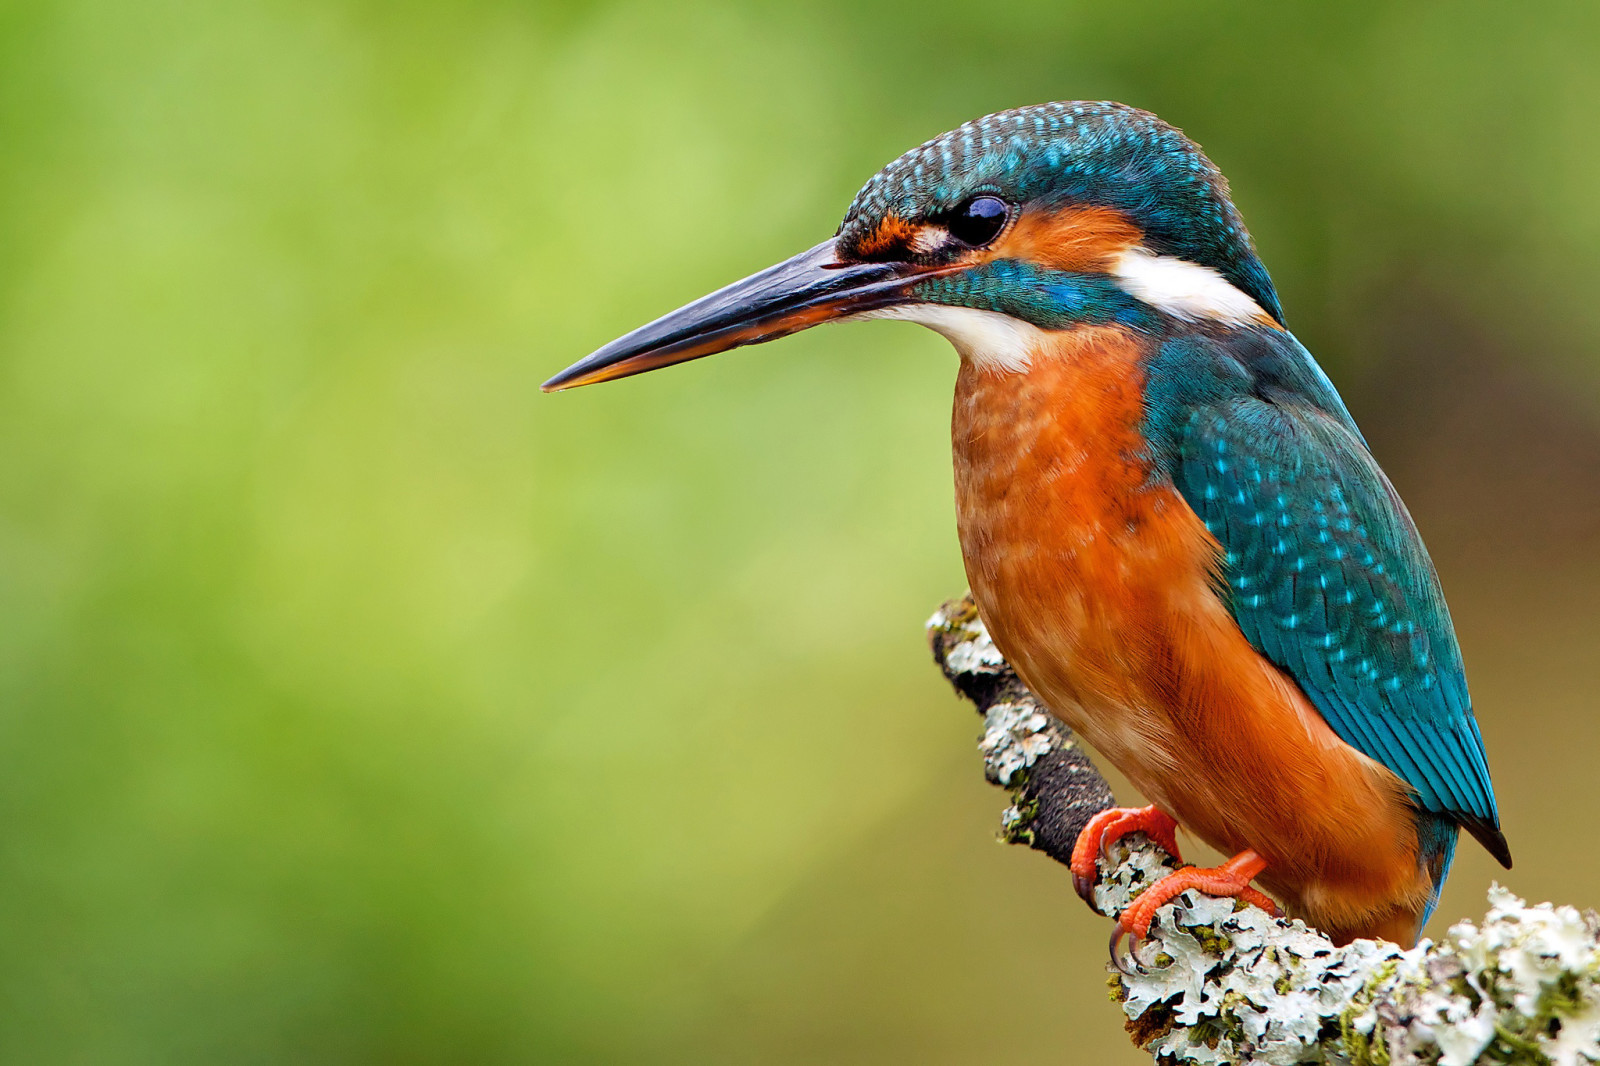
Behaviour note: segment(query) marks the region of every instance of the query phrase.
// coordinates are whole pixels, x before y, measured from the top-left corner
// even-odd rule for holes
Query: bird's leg
[[[1097,859],[1105,856],[1110,845],[1128,834],[1142,831],[1176,860],[1182,861],[1175,837],[1177,823],[1171,816],[1151,805],[1140,808],[1110,808],[1095,815],[1081,831],[1075,843],[1070,863],[1075,891],[1093,906],[1092,894],[1097,876]]]
[[[1234,897],[1261,908],[1276,918],[1282,913],[1272,899],[1249,884],[1266,867],[1267,861],[1252,850],[1244,850],[1220,866],[1213,868],[1186,867],[1161,878],[1139,895],[1121,915],[1114,928],[1110,944],[1113,963],[1122,968],[1118,953],[1119,941],[1130,935],[1134,952],[1147,934],[1156,911],[1184,891],[1194,889],[1214,897]]]

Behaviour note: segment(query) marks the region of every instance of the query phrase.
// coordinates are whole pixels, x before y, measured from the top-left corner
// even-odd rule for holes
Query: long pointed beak
[[[839,261],[832,238],[799,255],[707,295],[608,344],[545,382],[542,391],[551,392],[628,376],[747,345],[765,342],[829,321],[909,301],[908,290],[913,284],[938,271],[903,263],[856,263]]]

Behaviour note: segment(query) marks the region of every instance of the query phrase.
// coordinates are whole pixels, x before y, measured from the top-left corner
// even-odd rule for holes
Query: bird
[[[1451,617],[1436,570],[1413,520],[1328,376],[1289,328],[1276,290],[1218,168],[1184,132],[1146,111],[1117,102],[1066,101],[1016,108],[972,120],[903,154],[866,181],[831,238],[618,338],[547,381],[545,392],[612,380],[842,320],[887,319],[914,322],[945,336],[959,355],[951,427],[957,531],[971,594],[996,646],[1044,704],[1127,777],[1150,803],[1102,812],[1079,834],[1070,865],[1080,895],[1093,892],[1096,856],[1118,838],[1142,830],[1178,857],[1177,828],[1230,858],[1212,869],[1185,865],[1152,883],[1119,918],[1110,942],[1114,962],[1124,936],[1135,953],[1159,907],[1190,888],[1301,918],[1340,944],[1367,937],[1413,946],[1435,908],[1463,828],[1508,869],[1512,863]]]

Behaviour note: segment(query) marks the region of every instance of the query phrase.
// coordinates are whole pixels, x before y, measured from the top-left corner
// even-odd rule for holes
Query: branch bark
[[[1132,1040],[1162,1063],[1322,1063],[1355,1066],[1467,1066],[1492,1063],[1570,1066],[1600,1062],[1600,916],[1568,906],[1530,905],[1497,885],[1489,890],[1490,909],[1481,923],[1457,923],[1437,942],[1425,940],[1409,952],[1384,942],[1358,941],[1341,949],[1299,920],[1274,919],[1257,909],[1188,892],[1160,910],[1138,958],[1141,973],[1125,976],[1108,965]],[[1001,815],[1001,839],[1027,845],[1066,865],[1078,833],[1093,814],[1113,804],[1111,790],[1070,731],[1032,694],[1003,660],[969,597],[945,604],[928,623],[935,659],[953,686],[985,716],[980,744],[987,780],[1011,792],[1011,804]],[[1093,906],[1107,917],[1116,917],[1141,890],[1177,864],[1141,834],[1135,834],[1102,859]]]

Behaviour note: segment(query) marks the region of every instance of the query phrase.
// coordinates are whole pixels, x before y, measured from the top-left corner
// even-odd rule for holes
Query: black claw
[[[1111,963],[1124,977],[1140,976],[1145,973],[1137,956],[1137,950],[1142,940],[1132,937],[1129,931],[1124,928],[1119,920],[1114,926],[1109,945]],[[1120,941],[1125,937],[1130,937],[1129,951],[1127,957],[1133,963],[1133,968],[1129,969],[1122,955],[1118,950]]]
[[[1096,882],[1096,878],[1073,873],[1073,886],[1077,894],[1092,907],[1094,906],[1093,893]]]

